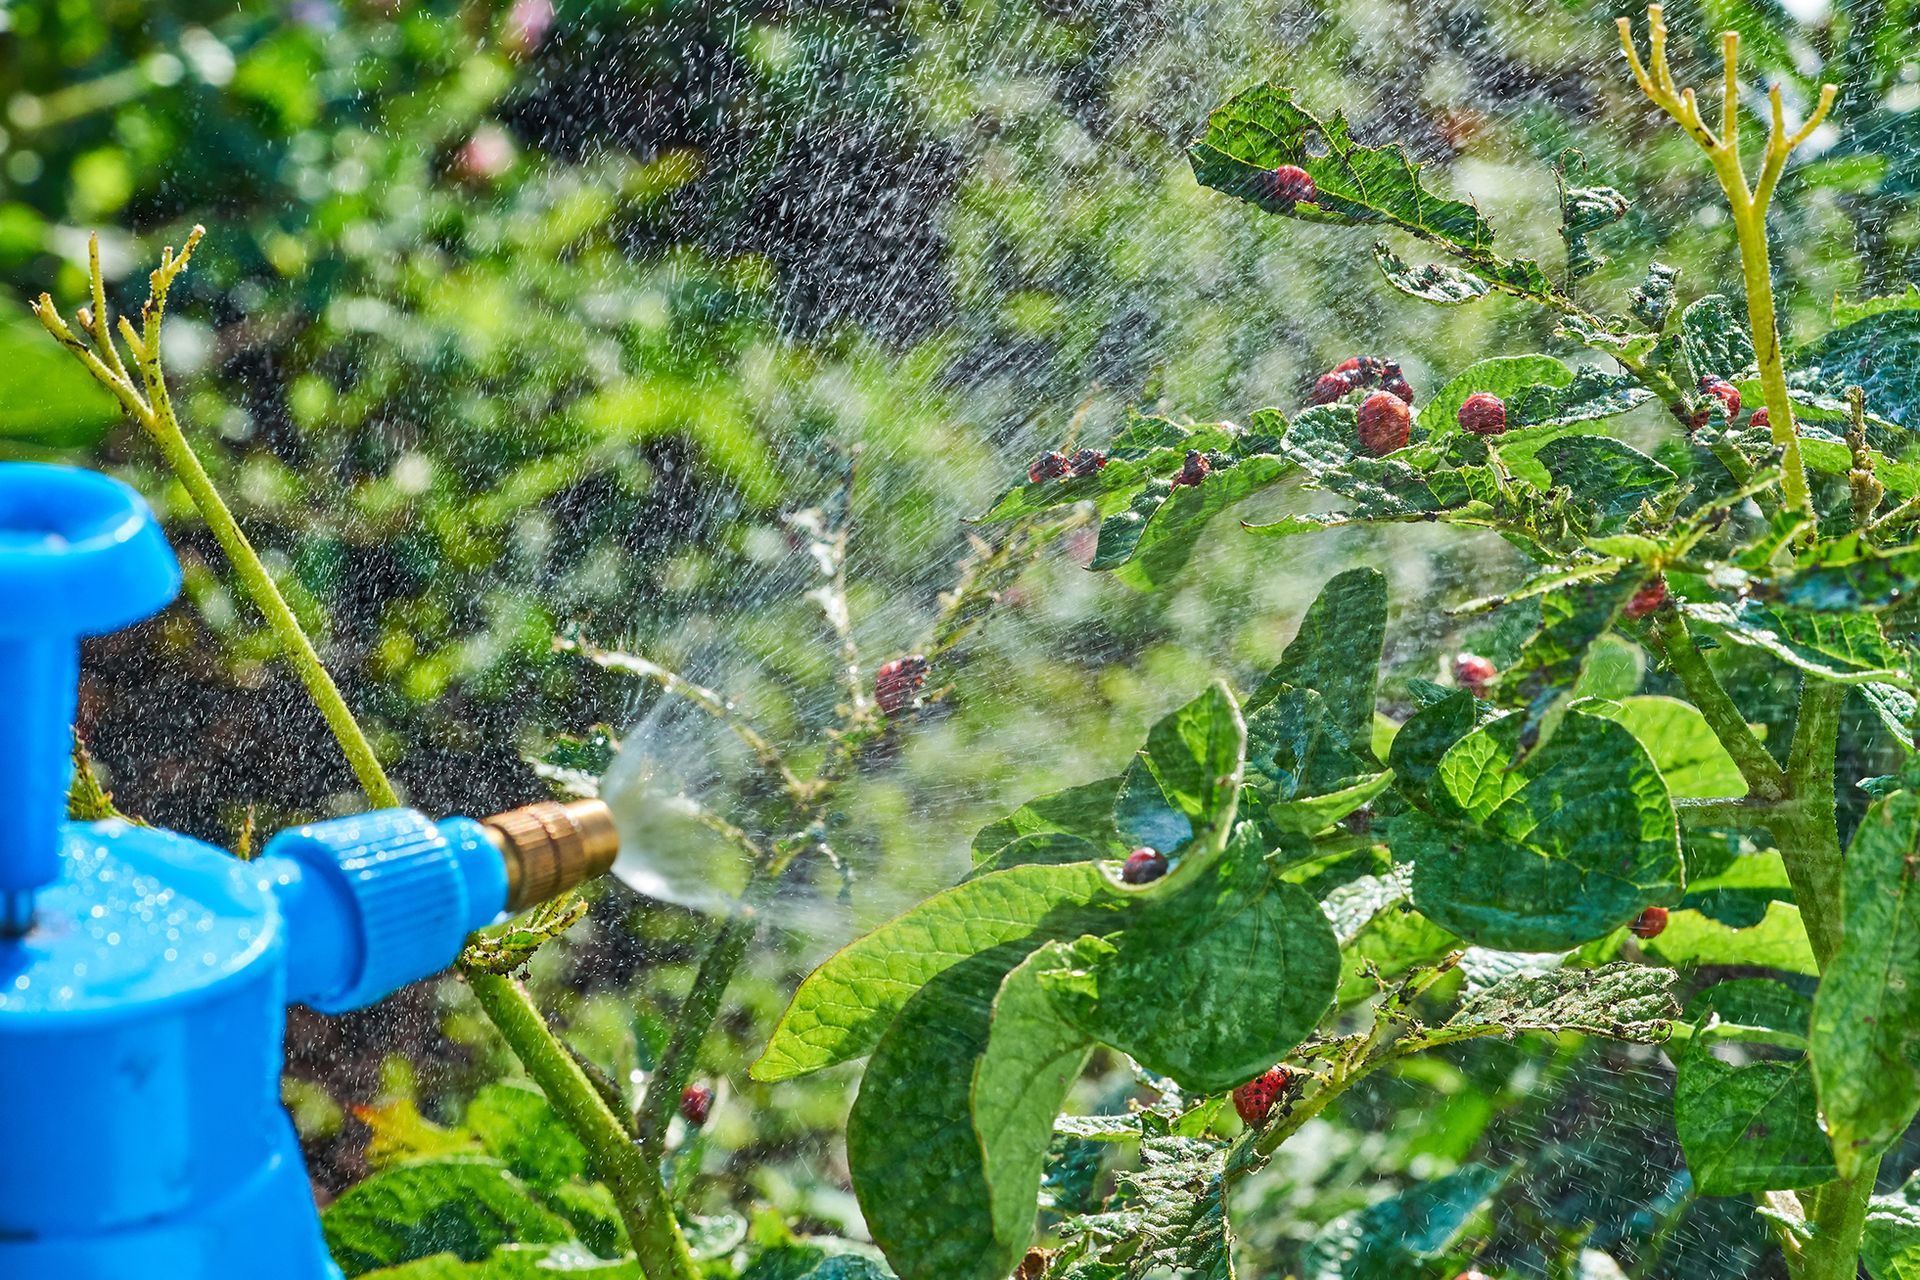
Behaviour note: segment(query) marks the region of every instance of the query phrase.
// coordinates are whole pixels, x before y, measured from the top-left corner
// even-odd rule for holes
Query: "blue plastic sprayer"
[[[325,1280],[339,1274],[328,1261],[293,1129],[278,1097],[286,1005],[297,1001],[329,1013],[361,1007],[451,964],[471,931],[605,871],[617,851],[613,825],[598,802],[535,805],[480,821],[391,809],[282,831],[250,863],[176,832],[118,822],[66,822],[80,639],[126,626],[159,610],[178,593],[180,570],[145,502],[125,485],[88,471],[32,464],[0,464],[0,905],[0,1276],[10,1280],[119,1280],[151,1274],[173,1280]]]

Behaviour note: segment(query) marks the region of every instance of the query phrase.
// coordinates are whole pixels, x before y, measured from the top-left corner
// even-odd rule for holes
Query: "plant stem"
[[[1855,1280],[1864,1226],[1881,1158],[1873,1157],[1852,1179],[1841,1179],[1821,1187],[1813,1194],[1810,1218],[1812,1234],[1801,1250],[1798,1267],[1792,1270],[1794,1280]]]
[[[1842,903],[1843,854],[1836,824],[1834,789],[1839,717],[1846,694],[1846,687],[1808,675],[1804,677],[1788,769],[1792,797],[1771,823],[1817,963],[1823,971],[1831,964],[1843,934]],[[1811,1234],[1796,1257],[1788,1256],[1793,1280],[1854,1280],[1861,1238],[1879,1162],[1876,1157],[1850,1179],[1840,1179],[1819,1188],[1811,1194],[1808,1215]]]
[[[246,594],[262,613],[347,759],[362,790],[376,808],[398,808],[400,801],[372,746],[280,589],[235,519],[180,428],[169,400],[163,393],[155,398],[156,420],[149,433],[226,554]]]
[[[1675,120],[1708,156],[1732,214],[1740,248],[1752,337],[1774,444],[1783,451],[1783,495],[1789,509],[1812,516],[1814,512],[1785,379],[1773,294],[1765,220],[1772,195],[1791,153],[1812,134],[1832,107],[1838,87],[1824,84],[1817,108],[1796,132],[1787,132],[1780,86],[1770,89],[1771,124],[1757,180],[1750,189],[1739,150],[1738,55],[1740,36],[1732,30],[1722,33],[1723,103],[1719,135],[1702,119],[1693,89],[1676,86],[1666,56],[1667,31],[1659,4],[1648,7],[1649,59],[1642,64],[1627,17],[1618,19],[1619,37],[1636,81],[1646,96]],[[1705,376],[1733,370],[1695,370]]]
[[[1765,224],[1766,206],[1745,197],[1744,188],[1727,186],[1728,177],[1722,173],[1740,247],[1750,328],[1773,441],[1783,454],[1783,494],[1787,508],[1811,515],[1813,508],[1785,375],[1775,305]]]
[[[265,616],[347,758],[372,805],[395,808],[400,802],[371,744],[326,669],[304,629],[184,435],[166,387],[160,341],[168,287],[183,269],[202,232],[198,227],[178,258],[169,249],[152,278],[152,295],[143,311],[144,335],[122,318],[120,327],[147,393],[141,397],[115,350],[107,317],[96,239],[91,249],[92,306],[80,316],[96,342],[93,350],[71,331],[45,294],[34,307],[45,328],[106,386],[158,447],[228,557],[244,591]],[[596,1169],[613,1191],[637,1257],[648,1280],[697,1280],[698,1272],[679,1233],[669,1196],[652,1161],[628,1140],[620,1123],[517,982],[469,965],[464,975],[480,1004],[566,1124],[592,1155]]]
[[[770,893],[774,880],[762,876],[749,885],[746,894],[713,937],[677,1018],[668,1044],[635,1112],[641,1148],[653,1159],[661,1153],[672,1110],[689,1081],[704,1039],[717,1015],[733,976],[744,959],[758,925],[757,904]]]
[[[1789,764],[1791,803],[1778,811],[1771,823],[1817,963],[1824,972],[1838,948],[1843,926],[1841,916],[1842,855],[1835,817],[1834,779],[1839,713],[1846,694],[1846,687],[1808,675],[1804,680]]]
[[[363,791],[376,807],[397,807],[399,800],[371,744],[343,698],[306,633],[185,436],[171,402],[161,358],[161,339],[168,289],[187,264],[205,229],[196,226],[177,257],[169,246],[151,280],[151,295],[143,310],[144,334],[137,333],[123,315],[119,325],[146,391],[144,398],[133,384],[115,346],[107,314],[97,235],[89,240],[91,306],[80,311],[81,323],[94,337],[94,350],[70,330],[47,294],[42,294],[33,307],[43,326],[103,384],[155,444],[227,556],[247,596],[261,611],[346,757]]]
[[[466,979],[480,1004],[568,1128],[585,1145],[596,1173],[615,1194],[632,1249],[646,1280],[698,1280],[699,1271],[680,1232],[669,1194],[651,1157],[629,1139],[617,1117],[576,1062],[557,1039],[523,987],[510,978],[491,973],[469,972]]]
[[[1715,734],[1728,751],[1754,798],[1764,801],[1781,800],[1788,794],[1788,777],[1756,735],[1691,638],[1683,615],[1677,609],[1667,608],[1656,629],[1669,664]]]

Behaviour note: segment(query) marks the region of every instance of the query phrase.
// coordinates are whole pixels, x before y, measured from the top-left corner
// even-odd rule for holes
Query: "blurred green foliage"
[[[1105,436],[1132,402],[1239,419],[1267,402],[1294,407],[1315,374],[1358,350],[1399,356],[1422,396],[1476,358],[1501,350],[1563,350],[1534,310],[1498,298],[1446,315],[1394,304],[1367,254],[1339,231],[1280,225],[1195,184],[1182,150],[1213,102],[1269,74],[1438,165],[1440,186],[1478,198],[1510,254],[1560,261],[1552,160],[1571,145],[1636,208],[1591,246],[1606,259],[1581,290],[1618,306],[1653,255],[1678,267],[1683,302],[1736,277],[1736,249],[1690,143],[1656,127],[1616,64],[1611,4],[1517,0],[960,0],[785,4],[753,0],[16,0],[0,7],[0,453],[102,464],[137,482],[164,512],[188,565],[190,605],[92,650],[86,728],[127,809],[220,838],[252,804],[268,819],[327,808],[351,781],[158,460],[25,316],[40,289],[78,301],[87,231],[97,228],[122,301],[144,293],[138,271],[197,220],[212,233],[174,297],[169,354],[188,428],[415,801],[433,810],[498,808],[541,792],[522,753],[646,709],[627,686],[552,646],[565,627],[695,670],[798,742],[831,719],[835,655],[779,513],[822,500],[857,447],[851,607],[870,668],[916,635],[965,548],[965,528],[1038,447]],[[1026,796],[1107,773],[1147,724],[1213,673],[1262,670],[1321,580],[1355,557],[1390,566],[1399,600],[1452,599],[1458,560],[1505,555],[1491,540],[1443,550],[1416,529],[1323,539],[1277,567],[1208,543],[1175,587],[1147,597],[1079,571],[1091,546],[1057,547],[950,677],[959,689],[848,794],[851,819],[900,885],[945,884],[965,863],[965,834]],[[1805,23],[1771,0],[1682,0],[1668,14],[1681,32],[1733,25],[1796,104],[1824,77],[1846,80],[1833,138],[1785,183],[1774,211],[1784,326],[1796,341],[1825,331],[1832,299],[1895,292],[1920,272],[1920,74],[1912,55],[1913,0],[1842,0]],[[1285,1171],[1295,1245],[1379,1174],[1428,1174],[1509,1130],[1552,1060],[1479,1048],[1459,1065],[1459,1105],[1409,1120],[1391,1090],[1349,1107],[1323,1167]],[[702,1175],[826,1222],[851,1209],[813,1137],[845,1119],[837,1088],[772,1094],[740,1081],[750,1106],[719,1109]],[[697,931],[680,913],[600,910],[589,952],[673,974],[640,1000],[558,953],[543,961],[546,994],[611,1070],[672,1007]],[[707,1067],[735,1075],[779,1007],[802,939],[762,957]],[[1456,621],[1422,607],[1395,620],[1387,691],[1432,675]],[[475,1046],[472,1078],[501,1066],[450,987],[454,1038]],[[1603,1098],[1597,1105],[1630,1136],[1666,1122]],[[1654,1177],[1634,1210],[1657,1222],[1669,1190]],[[1525,631],[1472,639],[1503,662]],[[1711,72],[1712,49],[1677,48],[1675,61]],[[397,1085],[337,1082],[359,1098]],[[405,1040],[429,1061],[444,1043]]]

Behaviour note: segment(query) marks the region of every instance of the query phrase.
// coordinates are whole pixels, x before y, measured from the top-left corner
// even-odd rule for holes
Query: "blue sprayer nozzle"
[[[79,639],[149,616],[177,594],[179,569],[145,504],[130,489],[96,473],[29,464],[0,464],[0,691],[10,712],[0,722],[0,906],[0,1188],[0,1275],[10,1280],[119,1280],[146,1270],[180,1280],[334,1280],[293,1129],[278,1099],[286,1004],[300,1001],[330,1013],[361,1007],[451,964],[471,930],[565,890],[610,866],[618,841],[602,804],[536,804],[478,821],[394,809],[291,828],[248,863],[180,833],[119,822],[65,823]]]

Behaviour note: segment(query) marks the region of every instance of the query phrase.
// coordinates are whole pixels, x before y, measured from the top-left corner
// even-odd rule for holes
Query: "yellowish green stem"
[[[613,1191],[636,1259],[646,1280],[698,1280],[699,1270],[680,1231],[669,1193],[651,1156],[627,1136],[624,1126],[579,1065],[558,1040],[523,987],[513,978],[472,970],[465,976],[476,998],[566,1126],[585,1145],[596,1175]]]
[[[1676,121],[1708,156],[1732,214],[1740,249],[1751,331],[1772,438],[1783,455],[1782,491],[1788,509],[1813,516],[1811,497],[1786,382],[1773,293],[1765,221],[1771,198],[1789,155],[1814,132],[1830,110],[1838,87],[1825,84],[1817,108],[1798,131],[1787,133],[1781,91],[1776,84],[1769,93],[1772,119],[1757,181],[1750,188],[1739,150],[1738,67],[1739,34],[1730,30],[1722,34],[1723,88],[1721,131],[1717,135],[1701,116],[1694,90],[1676,86],[1667,57],[1667,32],[1661,5],[1648,6],[1649,58],[1642,63],[1627,18],[1618,19],[1619,38],[1635,79],[1644,94]]]
[[[151,280],[151,295],[143,310],[144,332],[139,332],[122,316],[119,332],[131,351],[145,394],[135,386],[115,346],[106,308],[97,237],[90,239],[91,305],[78,316],[95,341],[92,349],[68,327],[48,295],[42,294],[33,306],[44,327],[110,391],[159,449],[230,561],[246,595],[261,612],[343,752],[361,787],[375,807],[395,807],[400,802],[371,744],[274,579],[251,544],[186,437],[173,408],[161,361],[161,334],[168,289],[188,262],[205,229],[196,226],[177,257],[169,246]]]

